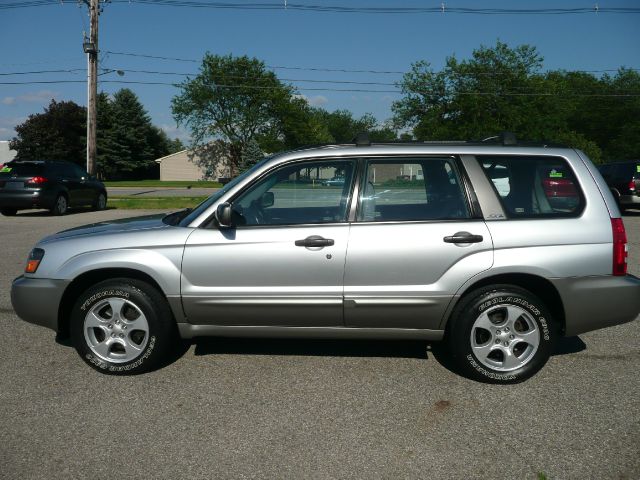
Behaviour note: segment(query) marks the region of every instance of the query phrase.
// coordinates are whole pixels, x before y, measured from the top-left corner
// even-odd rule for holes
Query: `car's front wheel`
[[[109,374],[133,374],[145,372],[158,366],[165,359],[175,338],[175,324],[169,307],[163,295],[147,283],[133,279],[115,279],[102,282],[85,291],[78,299],[73,308],[71,320],[71,335],[77,351],[84,361],[97,370]]]
[[[528,379],[540,370],[550,357],[559,332],[545,305],[531,293],[521,288],[508,285],[498,285],[477,290],[464,297],[454,311],[447,332],[448,346],[461,373],[469,378],[490,383],[515,383]]]

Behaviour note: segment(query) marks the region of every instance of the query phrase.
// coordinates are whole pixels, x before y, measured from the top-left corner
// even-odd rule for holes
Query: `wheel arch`
[[[85,272],[75,278],[66,288],[61,299],[58,310],[58,336],[61,338],[68,338],[69,334],[71,311],[76,300],[80,294],[92,286],[102,281],[117,278],[129,278],[139,280],[148,284],[159,292],[166,298],[166,294],[157,282],[148,274],[139,270],[128,268],[104,268]]]
[[[549,310],[552,315],[554,320],[559,323],[562,332],[564,335],[566,324],[565,309],[560,294],[554,285],[548,280],[538,275],[522,273],[503,273],[483,278],[471,284],[464,289],[455,302],[452,302],[445,318],[443,328],[446,329],[450,324],[451,316],[456,306],[465,299],[468,294],[478,289],[494,285],[503,285],[507,284],[522,288],[530,292],[539,298]]]

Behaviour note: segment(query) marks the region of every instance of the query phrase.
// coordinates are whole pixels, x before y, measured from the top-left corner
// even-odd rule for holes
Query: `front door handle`
[[[296,240],[295,243],[296,246],[307,247],[325,247],[334,245],[334,239],[326,239],[320,236],[310,236],[306,238],[301,240]]]
[[[462,244],[467,243],[478,243],[483,241],[483,235],[475,235],[468,232],[458,232],[453,235],[444,237],[443,240],[446,243]]]

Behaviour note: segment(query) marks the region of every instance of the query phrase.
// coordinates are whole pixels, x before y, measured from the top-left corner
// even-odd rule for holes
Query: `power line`
[[[403,75],[410,72],[404,71],[378,70],[368,69],[351,69],[323,67],[308,67],[288,66],[264,65],[270,69],[276,69],[323,72],[356,73],[385,74],[394,74]],[[116,52],[107,50],[103,52],[111,55],[136,57],[168,61],[173,61],[193,63],[201,63],[202,60],[184,58],[160,56],[155,55],[126,52]],[[616,72],[620,69],[595,69],[591,70],[560,70],[566,73],[601,73]],[[499,75],[502,73],[496,72],[488,72],[479,74],[483,75]],[[632,68],[626,68],[627,70],[640,71],[640,69]],[[443,73],[441,72],[432,72],[435,73]]]
[[[74,69],[69,69],[47,70],[32,71],[20,72],[0,72],[0,76],[24,75],[36,74],[61,73],[69,73],[86,72],[86,68],[76,68]]]
[[[393,14],[441,14],[490,15],[573,15],[596,14],[640,14],[640,8],[632,7],[601,7],[596,4],[588,7],[565,8],[497,8],[450,7],[443,4],[432,7],[401,7],[397,6],[381,7],[326,5],[321,5],[287,2],[286,7],[282,2],[246,3],[223,2],[200,0],[111,0],[111,3],[119,3],[190,8],[200,8],[229,10],[278,11],[299,11],[319,13]],[[0,9],[11,9],[58,5],[66,3],[57,0],[23,0],[0,4]]]
[[[337,68],[304,67],[270,65],[266,65],[267,68],[274,69],[295,70],[314,71],[329,72],[352,73],[392,74],[404,74],[407,72],[401,71],[379,70],[360,70]],[[152,55],[127,52],[123,52],[105,51],[104,53],[113,55],[137,57],[160,60],[194,63],[201,63],[202,60]]]
[[[432,96],[441,94],[450,95],[489,96],[522,97],[561,97],[566,96],[602,98],[633,98],[640,97],[640,94],[619,93],[611,94],[587,94],[572,92],[560,92],[556,93],[550,92],[475,92],[457,91],[433,92],[417,91],[412,93]],[[362,89],[344,88],[322,88],[305,87],[297,89],[301,91],[317,91],[350,92],[369,93],[402,94],[401,90]],[[128,84],[155,85],[180,87],[180,84],[165,82],[118,80],[104,80],[100,83],[119,84]],[[50,81],[12,82],[0,82],[0,85],[16,85],[49,84],[86,83],[84,80],[54,80]],[[215,84],[215,88],[232,89],[239,89],[262,90],[278,89],[279,87],[251,85]]]
[[[301,79],[279,78],[283,81],[300,82],[325,83],[333,83],[396,86],[396,83],[380,82],[371,82],[339,80]],[[159,75],[188,76],[197,76],[199,72],[181,72],[116,68],[109,69],[132,73],[150,74]],[[71,73],[86,72],[85,68],[75,68],[73,69],[41,70],[35,71],[5,72],[0,72],[0,76],[39,74],[58,73]],[[601,73],[616,72],[621,69],[601,69],[597,70],[562,70],[542,72],[542,74],[547,73]],[[475,72],[467,74],[457,74],[452,76],[459,77],[473,77],[477,75],[495,76],[505,74],[500,72]],[[338,70],[336,69],[297,67],[276,67],[279,68],[286,68],[292,70],[333,72]],[[340,72],[351,72],[362,73],[366,71],[362,70],[349,70],[341,69]],[[249,78],[245,76],[231,76],[227,78]],[[640,71],[640,69],[630,68],[625,68],[625,70],[636,71]],[[160,58],[146,55],[129,54],[131,55]],[[444,71],[432,72],[432,74],[445,73]],[[105,51],[106,54],[114,54],[114,52]],[[269,68],[275,68],[272,66],[266,66]],[[407,73],[405,72],[396,72],[399,73]]]

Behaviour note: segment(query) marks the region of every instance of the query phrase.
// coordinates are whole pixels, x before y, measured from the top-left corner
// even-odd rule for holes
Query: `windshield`
[[[218,201],[224,194],[251,174],[255,170],[263,165],[267,161],[273,157],[265,157],[248,170],[236,177],[202,202],[191,211],[179,222],[179,226],[187,226],[212,205]]]

